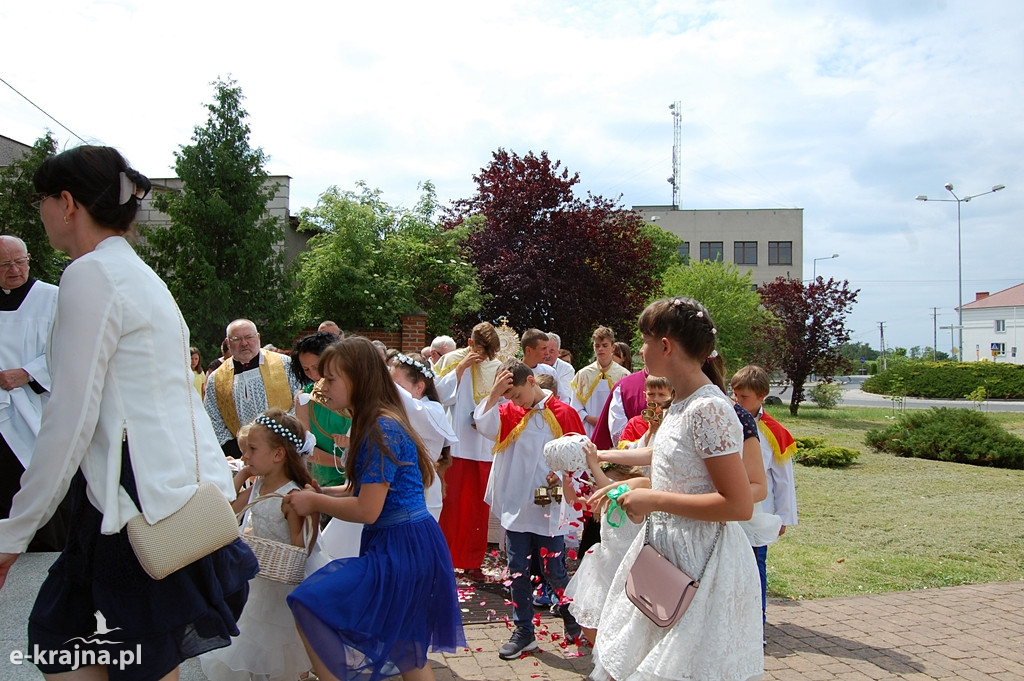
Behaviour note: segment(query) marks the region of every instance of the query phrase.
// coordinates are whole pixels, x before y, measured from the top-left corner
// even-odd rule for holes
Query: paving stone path
[[[771,601],[764,661],[767,681],[955,681],[1024,681],[1024,580],[1020,581],[795,602]],[[499,659],[496,651],[509,635],[504,620],[466,626],[467,646],[454,654],[430,654],[437,681],[555,681],[585,679],[593,667],[588,653],[560,647],[558,620],[549,617],[542,620],[556,636],[546,636],[539,652],[510,662]],[[25,648],[25,624],[35,593],[55,555],[30,553],[20,559],[0,595],[0,681],[17,681],[41,678],[32,666],[14,666],[8,661],[12,650]],[[201,681],[204,677],[194,660],[182,666],[181,681]]]

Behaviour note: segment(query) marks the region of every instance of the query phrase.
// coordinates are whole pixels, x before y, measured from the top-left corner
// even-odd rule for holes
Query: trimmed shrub
[[[904,413],[898,420],[882,430],[869,430],[865,438],[866,444],[877,450],[902,456],[1014,469],[1024,469],[1024,440],[1010,433],[985,414],[974,410],[943,407]]]
[[[808,392],[809,398],[818,405],[821,409],[834,409],[842,400],[843,389],[837,383],[827,382],[815,384]]]
[[[842,468],[853,464],[860,455],[858,451],[842,447],[826,445],[826,438],[809,436],[796,438],[797,451],[794,457],[794,461],[803,465],[833,468]]]
[[[856,462],[860,455],[860,451],[838,446],[826,446],[808,450],[798,450],[794,457],[795,461],[803,465],[832,468],[842,468],[847,467]]]
[[[866,380],[862,386],[863,391],[878,394],[892,394],[892,386],[897,380],[902,380],[904,395],[915,397],[960,399],[984,385],[988,399],[1024,399],[1024,366],[990,362],[939,362],[907,361],[899,364]]]

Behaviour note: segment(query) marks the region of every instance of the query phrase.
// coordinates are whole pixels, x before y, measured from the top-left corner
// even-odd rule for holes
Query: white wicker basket
[[[257,576],[286,584],[299,584],[304,580],[306,562],[314,542],[315,536],[312,527],[312,517],[307,515],[303,529],[303,539],[305,546],[299,547],[265,538],[243,533],[241,538],[253,552],[257,559],[260,570]],[[254,505],[265,500],[274,498],[283,499],[283,495],[275,493],[261,496],[247,505],[237,514],[241,516]]]

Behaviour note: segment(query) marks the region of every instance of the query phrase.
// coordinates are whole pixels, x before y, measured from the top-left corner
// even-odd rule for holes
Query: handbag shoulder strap
[[[189,397],[190,417],[192,428],[195,457],[195,475],[197,484],[201,484],[200,474],[198,441],[195,420],[195,416],[193,400],[193,394],[195,390],[190,380],[189,385]],[[185,353],[185,366],[191,374],[191,355],[185,331],[185,324],[183,316],[175,301],[175,304],[179,317],[181,336]]]
[[[711,547],[705,559],[702,567],[699,573],[693,580],[699,583],[705,572],[710,559],[714,552],[726,523],[718,523],[715,538]],[[644,545],[650,545],[650,514],[645,520]]]

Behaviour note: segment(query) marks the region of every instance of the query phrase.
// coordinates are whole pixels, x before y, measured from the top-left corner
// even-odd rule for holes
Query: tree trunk
[[[806,378],[801,378],[797,380],[795,379],[791,381],[791,392],[790,412],[791,416],[796,417],[798,414],[799,405],[803,400],[803,389]]]

